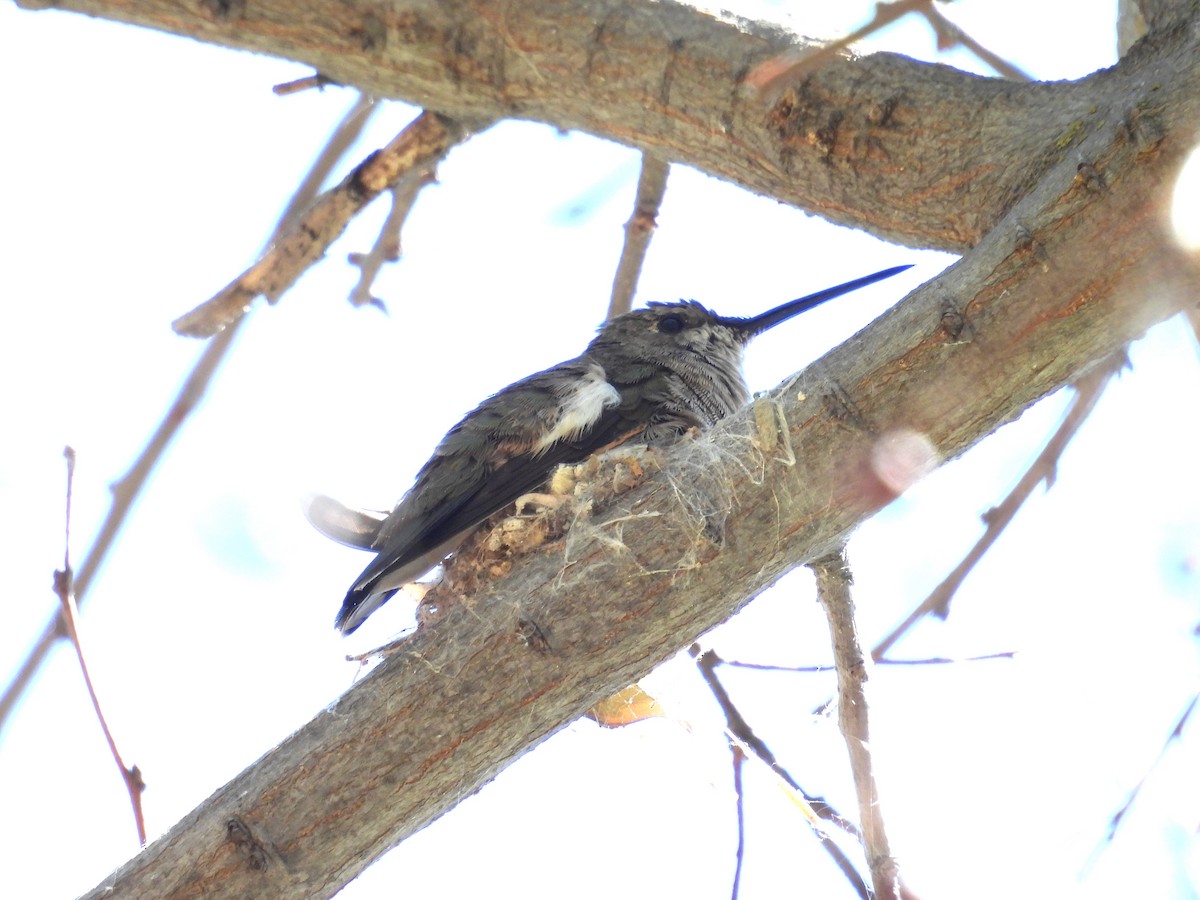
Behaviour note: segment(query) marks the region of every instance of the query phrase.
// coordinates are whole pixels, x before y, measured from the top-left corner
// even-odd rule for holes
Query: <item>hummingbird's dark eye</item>
[[[658,329],[661,333],[672,334],[679,333],[683,328],[683,321],[681,317],[674,315],[670,315],[659,320]]]

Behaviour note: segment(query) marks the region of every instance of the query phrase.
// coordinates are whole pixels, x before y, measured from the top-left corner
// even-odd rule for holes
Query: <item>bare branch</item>
[[[401,254],[401,232],[419,194],[423,188],[436,182],[436,167],[432,165],[424,168],[415,168],[402,177],[390,190],[392,197],[389,213],[371,250],[367,254],[351,253],[348,262],[360,268],[360,279],[348,298],[354,306],[374,305],[385,309],[383,302],[371,294],[372,285],[384,263],[399,261]]]
[[[625,239],[613,286],[606,318],[610,319],[630,311],[643,264],[657,223],[657,218],[665,192],[670,164],[647,153],[642,154],[642,164],[633,211],[625,226]]]
[[[1135,803],[1151,773],[1158,767],[1172,743],[1180,739],[1191,717],[1200,706],[1200,694],[1194,694],[1168,735],[1155,759],[1146,773],[1131,790],[1125,801],[1109,820],[1107,831],[1103,839],[1102,846],[1112,842],[1125,816]]]
[[[716,673],[716,668],[722,661],[713,650],[701,652],[698,645],[693,645],[688,651],[693,657],[701,674],[724,714],[736,771],[740,778],[740,759],[751,753],[803,799],[812,815],[809,819],[814,835],[860,897],[867,900],[871,892],[862,877],[840,847],[826,834],[816,827],[816,820],[828,821],[854,837],[859,836],[856,828],[822,797],[813,795],[806,791],[778,761],[768,746],[753,730],[734,703]],[[738,865],[734,880],[735,890],[740,877],[742,842],[742,798],[740,788],[737,793],[739,830]]]
[[[805,75],[812,73],[847,53],[854,44],[871,34],[882,30],[910,12],[919,13],[925,17],[937,36],[939,49],[944,51],[960,44],[972,52],[1004,77],[1017,81],[1033,81],[1025,72],[984,47],[935,8],[933,0],[897,0],[877,3],[873,19],[847,36],[820,46],[789,51],[756,66],[745,79],[746,85],[754,90],[764,102],[777,103],[785,87],[798,84]]]
[[[1028,73],[988,49],[943,15],[931,0],[926,0],[919,10],[933,28],[938,37],[939,49],[945,50],[959,44],[972,52],[1001,76],[1014,81],[1029,82],[1034,80]]]
[[[96,538],[74,581],[73,595],[77,604],[82,604],[93,579],[112,547],[135,501],[175,435],[202,399],[216,370],[232,345],[238,330],[232,326],[211,342],[205,349],[147,445],[130,470],[112,486],[113,502]],[[0,699],[0,729],[6,723],[15,705],[31,682],[54,643],[65,634],[60,611],[56,610],[36,643]]]
[[[843,548],[809,564],[816,576],[818,596],[828,618],[838,675],[838,697],[839,725],[846,743],[860,810],[860,824],[865,852],[872,877],[874,896],[880,900],[901,900],[902,894],[898,863],[891,854],[873,769],[869,729],[869,714],[864,685],[868,677],[867,660],[858,632],[850,589],[851,577]]]
[[[736,801],[737,842],[734,874],[731,887],[731,900],[739,900],[741,876],[744,858],[745,836],[745,817],[743,783],[743,770],[746,757],[737,745],[731,745],[731,757],[733,773],[733,785]]]
[[[82,604],[93,579],[112,547],[135,501],[175,435],[201,401],[216,371],[232,345],[238,330],[235,322],[207,345],[145,448],[129,471],[112,486],[113,503],[75,580],[73,595],[77,604]],[[336,128],[277,222],[268,246],[291,224],[296,213],[309,205],[327,176],[363,127],[373,103],[369,98],[361,97]],[[60,615],[57,610],[0,699],[0,730],[4,726],[17,702],[31,682],[52,646],[64,633]]]
[[[1005,651],[996,653],[963,657],[935,657],[920,659],[899,659],[885,658],[874,661],[876,665],[887,666],[915,666],[942,665],[1002,659],[1011,659],[1015,657],[1015,651]],[[756,671],[790,672],[795,673],[819,673],[835,671],[835,664],[804,666],[789,666],[753,663],[734,660],[722,660],[723,664],[733,667]]]
[[[1061,454],[1095,407],[1112,377],[1126,360],[1123,351],[1119,356],[1119,363],[1106,366],[1090,373],[1076,384],[1076,395],[1062,423],[1029,468],[1006,498],[984,515],[985,531],[977,543],[960,563],[907,618],[873,648],[872,659],[879,660],[919,620],[930,614],[944,619],[948,616],[950,603],[962,583],[1015,516],[1037,486],[1044,481],[1048,488],[1052,486]]]
[[[322,89],[326,86],[336,84],[332,80],[319,73],[314,73],[313,75],[307,76],[287,82],[275,85],[272,89],[276,95],[284,96],[312,89]]]
[[[395,184],[408,172],[433,166],[456,144],[467,138],[475,129],[438,114],[423,112],[383,149],[369,156],[336,187],[326,192],[280,237],[263,257],[212,298],[174,322],[173,326],[179,334],[198,337],[212,336],[241,317],[254,299],[261,295],[273,303],[312,265],[322,257],[331,243],[341,235],[352,218],[381,193]]]
[[[876,4],[875,14],[871,21],[839,39],[813,47],[805,47],[785,52],[756,66],[745,78],[745,84],[773,103],[777,101],[782,87],[797,82],[803,77],[844,56],[853,45],[869,35],[882,30],[906,14],[928,5],[932,0],[895,0],[895,2],[881,2]]]
[[[334,129],[304,178],[293,194],[278,220],[263,252],[267,252],[280,241],[297,225],[300,216],[312,205],[325,181],[362,133],[377,106],[376,98],[361,92],[353,105]]]
[[[54,586],[60,601],[63,621],[67,635],[75,650],[87,691],[111,754],[129,794],[140,846],[146,845],[146,829],[141,799],[145,786],[138,766],[126,766],[102,710],[90,673],[79,632],[78,611],[73,587],[74,581],[70,558],[70,531],[75,455],[74,449],[69,446],[63,451],[67,462],[67,474],[63,570],[55,571]]]

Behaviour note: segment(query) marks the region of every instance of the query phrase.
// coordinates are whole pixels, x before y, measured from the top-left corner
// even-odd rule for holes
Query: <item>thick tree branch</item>
[[[889,54],[837,61],[808,76],[769,107],[740,85],[751,67],[798,44],[795,36],[762,24],[718,18],[690,7],[656,0],[530,0],[500,4],[467,2],[377,4],[371,0],[267,0],[255,3],[175,3],[168,0],[65,0],[55,6],[307,63],[325,76],[373,95],[399,99],[466,121],[511,117],[540,120],[560,128],[576,128],[640,148],[667,162],[681,162],[838,222],[907,245],[963,251],[975,245],[1050,165],[1076,156],[1082,140],[1123,120],[1129,86],[1116,72],[1100,73],[1077,83],[1022,85],[987,79]],[[1178,56],[1175,67],[1194,70],[1200,60]]]
[[[1125,90],[1152,98],[1160,139],[1148,147],[1115,126],[1091,130],[1074,151],[1089,166],[1081,173],[1074,157],[1054,165],[969,256],[772,394],[789,428],[763,435],[749,410],[711,432],[671,448],[662,471],[592,515],[580,506],[577,521],[562,540],[519,560],[501,577],[482,576],[476,593],[445,605],[445,613],[331,707],[216,794],[91,894],[151,897],[218,891],[227,896],[329,896],[384,852],[486,783],[506,764],[736,611],[752,596],[791,568],[829,551],[893,495],[871,466],[876,447],[898,429],[921,432],[944,458],[957,455],[1050,392],[1079,378],[1085,371],[1182,305],[1172,290],[1182,284],[1194,304],[1195,272],[1171,250],[1163,209],[1174,176],[1200,127],[1200,96],[1194,71],[1178,75],[1180,57],[1200,58],[1195,37],[1180,29],[1148,60]],[[780,447],[793,449],[798,465],[779,465]]]

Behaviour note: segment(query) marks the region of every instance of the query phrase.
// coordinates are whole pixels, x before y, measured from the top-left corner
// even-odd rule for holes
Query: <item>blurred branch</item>
[[[387,217],[372,248],[367,254],[351,253],[348,258],[350,263],[360,269],[360,279],[348,298],[354,306],[373,305],[386,310],[383,302],[371,294],[372,286],[384,263],[399,261],[401,254],[401,231],[422,189],[436,181],[436,163],[427,166],[415,168],[407,173],[391,189],[391,206]]]
[[[82,600],[101,565],[106,559],[128,515],[150,476],[181,426],[196,408],[206,392],[213,376],[233,343],[237,331],[232,331],[227,338],[206,347],[148,444],[129,471],[111,486],[113,503],[94,544],[81,567],[76,586],[76,600]]]
[[[1200,705],[1200,694],[1194,694],[1164,742],[1158,754],[1148,770],[1133,788],[1125,801],[1109,821],[1107,830],[1101,845],[1111,843],[1115,838],[1118,828],[1137,799],[1150,775],[1159,765],[1172,743],[1180,740],[1189,720]]]
[[[741,876],[744,859],[745,835],[745,819],[743,773],[746,756],[739,746],[731,744],[732,781],[736,800],[736,812],[737,842],[735,860],[735,868],[731,888],[731,900],[739,900]]]
[[[782,87],[789,83],[797,82],[806,74],[812,73],[846,53],[852,45],[873,33],[880,31],[908,13],[928,4],[932,0],[897,0],[897,2],[876,2],[875,14],[871,21],[839,39],[818,45],[791,50],[762,62],[749,72],[744,80],[746,86],[758,92],[760,96],[773,102]]]
[[[642,153],[642,162],[633,211],[625,226],[625,240],[614,280],[606,319],[610,319],[630,311],[640,275],[652,236],[657,225],[657,219],[665,192],[670,165],[665,161],[648,153]]]
[[[1117,359],[1099,367],[1075,383],[1076,394],[1060,426],[1008,496],[999,504],[984,514],[985,532],[963,560],[908,617],[873,648],[872,659],[879,660],[919,620],[930,614],[944,619],[948,616],[950,603],[965,579],[1002,533],[1037,486],[1044,481],[1048,490],[1053,485],[1062,453],[1095,407],[1114,374],[1128,362],[1123,350]]]
[[[313,75],[307,76],[287,82],[276,84],[272,89],[277,96],[284,96],[312,89],[322,90],[325,86],[336,84],[333,80],[328,78],[320,73],[314,73]],[[368,96],[364,94],[359,96]]]
[[[92,580],[109,553],[129,513],[149,478],[176,434],[203,397],[216,370],[228,351],[237,333],[237,328],[230,328],[213,340],[205,349],[147,445],[129,471],[112,486],[113,502],[97,536],[74,581],[74,597],[77,604],[82,605]],[[14,707],[33,679],[49,651],[60,637],[64,636],[61,611],[56,610],[0,700],[0,730],[4,727]]]
[[[54,572],[54,588],[61,604],[62,617],[68,637],[74,647],[89,697],[111,753],[128,791],[133,812],[140,846],[146,845],[146,830],[141,798],[145,788],[141,773],[137,766],[126,766],[101,708],[90,673],[79,632],[78,621],[78,610],[74,593],[74,581],[70,558],[70,532],[75,456],[75,450],[69,446],[63,451],[67,464],[66,498],[63,569]]]
[[[860,897],[866,900],[870,897],[870,890],[853,864],[838,845],[815,825],[818,820],[825,820],[857,838],[858,834],[855,827],[822,798],[808,793],[777,760],[768,746],[753,730],[732,700],[716,673],[716,668],[722,661],[713,650],[701,652],[699,645],[694,644],[688,649],[701,674],[725,716],[736,771],[740,774],[738,756],[747,753],[754,755],[803,800],[806,808],[806,818],[823,847]],[[734,881],[735,889],[740,877],[742,824],[742,796],[739,789],[737,796],[739,832],[738,863]]]
[[[273,244],[264,256],[209,300],[177,319],[172,325],[179,334],[196,337],[211,337],[241,317],[254,299],[261,295],[273,304],[310,267],[322,258],[328,248],[344,231],[350,221],[381,193],[394,185],[409,172],[434,166],[454,146],[469,137],[476,129],[444,116],[426,111],[419,115],[383,149],[372,154],[351,171],[339,185],[321,195]]]
[[[231,347],[238,331],[236,321],[207,345],[143,451],[128,472],[112,486],[113,502],[94,542],[74,580],[75,604],[82,605],[94,577],[107,557],[133,505],[176,434],[201,401],[217,369]],[[371,98],[361,97],[338,125],[282,213],[267,244],[271,245],[291,223],[296,214],[310,204],[329,173],[360,132],[373,105]],[[33,679],[52,646],[64,633],[60,611],[55,612],[0,699],[0,726],[2,730],[16,704]]]
[[[818,596],[828,618],[834,655],[837,667],[839,726],[846,743],[859,805],[862,839],[877,900],[901,900],[907,894],[902,890],[898,864],[891,854],[873,769],[868,717],[869,713],[864,686],[868,677],[868,663],[859,637],[850,588],[851,576],[843,547],[809,564],[816,576]]]
[[[796,84],[804,77],[849,51],[854,44],[871,34],[882,30],[910,12],[915,12],[924,16],[936,34],[939,50],[946,51],[959,44],[972,52],[1003,77],[1017,81],[1033,81],[1027,73],[986,48],[934,8],[933,0],[896,0],[876,3],[874,16],[872,20],[844,37],[816,47],[790,51],[759,64],[746,76],[745,83],[764,99],[774,103],[778,98],[780,91],[789,84]]]
[[[314,203],[323,184],[360,136],[377,107],[376,98],[364,93],[359,93],[353,105],[335,127],[281,214],[263,251],[267,252],[297,226],[300,216]]]
[[[1030,82],[1034,80],[1029,74],[1014,64],[984,47],[956,24],[947,19],[936,7],[932,0],[925,0],[918,10],[927,20],[936,34],[939,50],[945,51],[959,44],[973,53],[1002,77],[1013,81]]]
[[[953,664],[1004,659],[1012,659],[1015,655],[1015,651],[1004,651],[990,654],[962,657],[935,657],[920,659],[897,659],[887,658],[875,660],[876,664],[882,666],[920,666]],[[732,660],[721,660],[724,665],[748,670],[799,673],[814,673],[832,672],[837,669],[834,664],[803,666],[789,666],[754,663]]]

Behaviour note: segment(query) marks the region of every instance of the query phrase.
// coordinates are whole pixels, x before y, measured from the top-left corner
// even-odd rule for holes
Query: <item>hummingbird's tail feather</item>
[[[335,627],[346,635],[355,630],[375,611],[406,585],[412,583],[437,565],[462,542],[469,530],[458,533],[430,550],[401,562],[390,560],[382,555],[366,569],[348,593],[335,620]]]
[[[371,550],[388,513],[381,511],[351,508],[327,496],[310,493],[302,502],[305,516],[318,531],[331,539],[348,546],[366,550]]]
[[[362,590],[352,589],[348,592],[343,604],[335,620],[335,627],[346,636],[354,631],[376,610],[395,594],[400,588],[393,588],[385,591],[373,592],[369,589]]]

